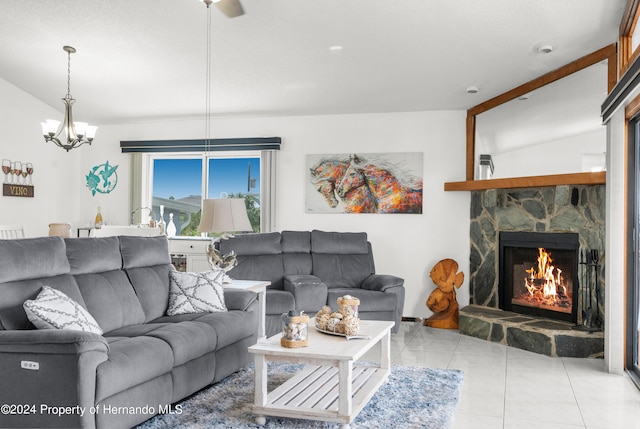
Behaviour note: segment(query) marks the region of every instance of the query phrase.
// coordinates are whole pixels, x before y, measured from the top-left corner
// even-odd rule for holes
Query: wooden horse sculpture
[[[445,259],[438,262],[432,269],[429,275],[438,288],[432,291],[425,305],[435,314],[424,320],[424,326],[447,329],[459,329],[459,306],[457,302],[455,288],[460,288],[464,280],[464,274],[461,272],[456,273],[458,269],[458,263],[452,259]]]

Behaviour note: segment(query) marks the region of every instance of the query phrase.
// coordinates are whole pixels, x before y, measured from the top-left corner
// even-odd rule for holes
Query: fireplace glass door
[[[577,234],[502,233],[500,235],[500,304],[502,309],[528,315],[551,318],[575,323],[576,319],[578,299],[577,295],[578,243]]]

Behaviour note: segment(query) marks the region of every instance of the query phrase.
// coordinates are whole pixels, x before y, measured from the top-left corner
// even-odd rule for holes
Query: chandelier
[[[44,137],[46,142],[52,142],[67,151],[86,143],[91,144],[94,138],[97,128],[96,126],[92,126],[84,122],[74,122],[72,114],[72,106],[75,101],[70,94],[70,58],[71,54],[76,52],[76,49],[70,46],[64,46],[63,49],[68,55],[68,65],[67,94],[62,100],[65,105],[65,114],[63,123],[56,120],[49,119],[41,123]],[[60,138],[64,132],[66,135],[66,140]]]

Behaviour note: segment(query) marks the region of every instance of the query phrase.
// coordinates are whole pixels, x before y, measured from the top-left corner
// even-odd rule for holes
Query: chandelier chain
[[[68,56],[67,83],[67,96],[68,98],[72,98],[72,97],[70,93],[70,61],[71,53],[72,52],[68,51]]]
[[[207,44],[206,42],[207,53],[206,58],[207,62],[206,69],[206,107],[205,130],[205,135],[206,139],[205,144],[205,149],[208,154],[210,149],[211,129],[211,56],[212,58],[211,49],[211,10],[207,4]]]

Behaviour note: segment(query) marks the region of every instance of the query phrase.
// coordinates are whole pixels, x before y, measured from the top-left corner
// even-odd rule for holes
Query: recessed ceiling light
[[[334,45],[329,47],[329,51],[332,53],[338,53],[342,51],[343,50],[343,46],[339,45]]]
[[[479,90],[478,87],[474,86],[470,86],[466,88],[466,92],[469,94],[473,94],[478,93]]]
[[[537,52],[541,54],[548,54],[552,52],[553,50],[553,46],[549,44],[545,44],[537,47]]]

